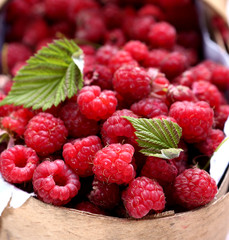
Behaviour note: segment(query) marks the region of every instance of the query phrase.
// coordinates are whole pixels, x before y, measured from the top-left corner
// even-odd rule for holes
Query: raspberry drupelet
[[[32,177],[35,169],[39,163],[39,159],[35,151],[32,149],[22,145],[15,145],[15,146],[5,150],[1,153],[0,158],[0,171],[4,179],[9,182],[14,183],[21,183],[26,182],[32,180]]]
[[[122,199],[125,207],[129,215],[134,218],[141,218],[145,216],[152,210],[156,212],[161,212],[164,210],[165,206],[165,196],[162,188],[156,180],[150,179],[146,177],[139,177],[130,182],[129,186],[122,193]]]
[[[111,144],[97,152],[94,159],[93,170],[94,173],[98,180],[103,181],[109,183],[124,184],[128,184],[135,176],[135,172],[133,164],[132,166],[132,161],[134,152],[134,148],[133,146],[129,144],[124,144],[124,145],[117,143],[119,144]]]
[[[92,119],[97,121],[102,119],[106,119],[112,115],[115,112],[117,104],[117,100],[114,92],[109,90],[105,90],[101,91],[101,88],[98,86],[86,86],[81,89],[77,98],[77,102],[80,110],[82,114],[84,114],[88,119]]]
[[[81,177],[85,177],[93,175],[92,169],[93,165],[93,159],[95,155],[102,147],[101,141],[99,137],[95,136],[87,136],[89,137],[74,140],[73,142],[67,143],[63,146],[63,154],[62,152],[65,161],[74,171],[77,175]]]
[[[174,194],[179,204],[188,209],[192,209],[205,205],[214,199],[215,196],[217,192],[217,186],[215,180],[204,170],[203,170],[196,168],[190,168],[192,169],[187,169],[182,173],[176,177],[174,184]]]
[[[62,120],[58,118],[56,118],[52,115],[48,113],[39,113],[30,120],[27,126],[26,130],[24,134],[25,142],[27,146],[32,148],[36,151],[38,155],[43,156],[47,156],[61,149],[61,148],[65,142],[68,134],[68,132]]]
[[[72,198],[76,196],[81,186],[78,175],[77,175],[67,166],[63,160],[58,159],[52,162],[48,161],[41,162],[34,172],[33,179],[33,185],[35,193],[38,195],[38,198],[47,203],[55,205],[64,205],[68,203]]]

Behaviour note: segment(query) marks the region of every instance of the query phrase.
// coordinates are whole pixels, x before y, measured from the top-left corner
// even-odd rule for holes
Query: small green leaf
[[[158,119],[136,118],[124,116],[122,117],[129,120],[135,129],[136,130],[135,134],[137,138],[137,142],[142,149],[139,151],[148,156],[153,156],[162,158],[166,159],[170,159],[178,157],[182,149],[178,148],[178,144],[180,140],[182,133],[182,128],[178,124],[166,119]]]
[[[7,97],[0,102],[0,106],[8,104],[21,105],[27,108],[32,107],[33,109],[37,109],[41,108],[45,110],[55,105],[56,106],[67,98],[71,98],[83,85],[82,73],[81,71],[83,67],[83,58],[82,51],[73,40],[62,39],[60,40],[56,40],[47,47],[43,47],[38,53],[33,56],[27,61],[27,65],[20,69],[14,79],[14,82],[11,90]]]

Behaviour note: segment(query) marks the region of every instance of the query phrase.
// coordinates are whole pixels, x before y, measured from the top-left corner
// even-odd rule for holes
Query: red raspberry
[[[155,96],[160,96],[158,97],[162,96],[161,97],[165,96],[167,91],[168,91],[168,86],[169,88],[170,83],[168,79],[166,77],[162,76],[158,75],[160,76],[157,76],[153,79],[152,84],[152,90],[150,95],[155,94]]]
[[[161,63],[161,64],[160,68],[161,72],[165,73],[165,74],[168,79],[172,79],[179,75],[184,71],[187,69],[188,65],[187,57],[183,54],[178,52],[173,52],[169,54],[168,54]]]
[[[120,29],[115,29],[107,31],[104,35],[104,39],[105,45],[113,45],[117,47],[122,47],[126,42],[126,38],[122,30]]]
[[[104,65],[97,65],[93,66],[93,64],[91,70],[88,71],[84,73],[84,84],[87,85],[95,85],[99,86],[102,90],[107,89],[113,89],[112,80],[113,75],[108,67]]]
[[[217,192],[217,186],[214,179],[210,177],[210,175],[205,171],[200,169],[194,168],[192,169],[188,169],[176,177],[174,184],[174,192],[177,200],[179,204],[186,208],[191,209],[192,209],[205,205],[214,199],[215,196]]]
[[[152,16],[158,21],[163,21],[165,19],[165,15],[163,11],[158,7],[152,4],[146,4],[142,6],[138,11],[138,15],[141,16]]]
[[[41,162],[34,172],[33,179],[33,185],[35,193],[37,193],[39,199],[40,199],[46,203],[49,203],[55,205],[64,205],[68,203],[72,198],[76,196],[80,188],[80,184],[79,177],[65,164],[63,160],[58,159],[52,162],[48,161]]]
[[[120,186],[114,183],[108,183],[99,181],[96,177],[95,177],[92,184],[92,189],[88,196],[88,198],[90,201],[91,202],[97,206],[101,207],[102,209],[106,209],[110,210],[114,208],[117,204],[118,205],[121,199],[119,187]]]
[[[196,66],[189,69],[194,76],[196,82],[197,81],[201,81],[201,80],[209,82],[211,81],[212,74],[210,70],[203,64],[202,63],[197,65]]]
[[[74,208],[81,211],[89,212],[95,214],[107,215],[105,213],[105,212],[98,207],[92,203],[88,201],[85,201],[81,202],[77,204],[76,204]]]
[[[227,119],[228,119],[229,113],[229,105],[225,104],[226,105],[220,105],[219,108],[215,109],[214,114],[214,127],[219,129],[222,130],[224,129],[224,125]]]
[[[170,84],[168,88],[167,95],[167,99],[171,104],[177,101],[190,101],[194,102],[198,100],[197,99],[194,94],[192,90],[188,87],[181,85],[176,85]]]
[[[179,101],[172,104],[169,111],[169,116],[174,118],[182,129],[182,136],[184,140],[190,143],[192,143],[202,141],[206,139],[212,126],[213,122],[213,111],[212,109],[207,102],[199,101],[195,103],[193,102],[183,101],[181,102]]]
[[[35,52],[37,52],[43,48],[43,47],[47,47],[48,45],[49,44],[53,42],[53,38],[48,37],[46,38],[45,38],[40,41],[36,44],[36,48]]]
[[[182,85],[187,87],[191,88],[191,87],[193,83],[196,79],[192,71],[190,69],[185,71],[180,75],[178,76],[174,79],[171,81],[175,84]]]
[[[96,59],[99,64],[108,65],[111,58],[118,52],[118,48],[115,46],[108,45],[104,45],[102,46],[97,50],[96,55]]]
[[[4,106],[0,106],[0,117],[3,117],[7,116],[14,111],[18,109],[18,107],[16,107],[13,105],[2,105]],[[5,95],[0,92],[0,101],[4,99],[6,96],[7,95]]]
[[[151,80],[149,76],[145,70],[138,67],[135,67],[126,66],[119,68],[115,73],[113,79],[113,86],[115,90],[116,91],[121,95],[130,101],[133,100],[133,101],[142,99],[143,98],[148,96],[151,90],[151,85],[150,87]]]
[[[15,146],[8,149],[7,149],[1,153],[0,158],[0,171],[4,179],[9,182],[14,183],[20,183],[32,180],[32,177],[35,169],[39,163],[39,159],[34,150],[30,148],[20,145],[15,145]]]
[[[147,98],[140,100],[140,101],[133,104],[130,109],[136,114],[139,116],[144,117],[151,118],[155,117],[159,115],[168,115],[168,108],[166,104],[161,100],[156,98]]]
[[[68,132],[62,120],[58,118],[56,118],[52,115],[48,113],[39,113],[30,120],[27,126],[27,128],[24,134],[25,142],[27,146],[32,148],[36,151],[38,155],[42,156],[46,156],[53,153],[58,150],[60,150],[64,143],[65,143]]]
[[[192,88],[193,93],[194,93],[198,100],[208,102],[210,106],[214,109],[219,107],[221,102],[221,93],[216,86],[206,81],[198,81],[193,83]]]
[[[11,71],[14,66],[17,62],[23,62],[29,59],[32,54],[32,51],[25,45],[21,43],[12,42],[12,43],[5,44],[3,47],[2,54],[2,64],[4,69],[4,66],[7,70]]]
[[[50,19],[55,20],[62,20],[66,19],[68,12],[68,2],[65,1],[67,0],[44,0],[45,12],[46,16]]]
[[[133,67],[134,67],[138,66],[138,64],[132,57],[129,53],[123,50],[119,50],[116,54],[112,56],[110,60],[108,65],[110,69],[112,72],[113,73],[118,69],[123,66],[126,65]]]
[[[90,45],[88,45],[84,44],[86,45],[82,44],[84,45],[79,44],[78,45],[81,49],[85,55],[95,55],[96,53],[96,51],[94,47]]]
[[[166,22],[160,22],[153,24],[149,31],[148,36],[148,40],[150,44],[153,48],[164,48],[170,50],[174,47],[176,40],[176,29],[170,24]]]
[[[93,163],[93,159],[96,152],[103,148],[102,147],[102,146],[100,138],[96,136],[90,136],[88,137],[74,140],[72,143],[66,143],[63,147],[63,154],[62,152],[65,161],[74,171],[77,175],[81,177],[85,177],[93,175],[92,169]]]
[[[150,179],[146,177],[139,177],[135,179],[134,179],[129,185],[126,190],[123,191],[122,195],[122,199],[125,207],[128,213],[131,217],[137,218],[141,218],[145,216],[152,210],[159,212],[163,211],[165,207],[165,198],[164,193],[162,188],[158,183],[157,181]]]
[[[143,64],[144,67],[150,67],[159,68],[161,65],[161,63],[168,55],[169,54],[167,50],[163,49],[155,49],[151,50],[146,58],[144,59]]]
[[[117,100],[113,91],[107,90],[100,91],[102,89],[98,86],[87,86],[83,88],[82,88],[78,95],[77,102],[80,110],[82,114],[84,114],[87,118],[97,120],[103,119],[107,119],[109,117],[115,112],[117,104]]]
[[[153,157],[148,157],[141,171],[141,176],[143,176],[147,177],[151,179],[156,179],[162,186],[167,184],[173,182],[178,173],[178,171],[172,160],[166,160],[161,158]]]
[[[90,135],[96,135],[99,131],[99,126],[97,121],[90,119],[86,118],[80,111],[78,106],[77,103],[69,101],[64,104],[59,113],[59,117],[63,120],[66,127],[70,136],[74,138],[82,137],[86,137]]]
[[[127,184],[135,177],[135,172],[134,168],[132,164],[132,160],[134,152],[134,148],[133,146],[129,144],[124,144],[124,145],[117,143],[119,144],[112,144],[104,148],[96,153],[94,160],[93,171],[98,180],[103,181],[108,183]]]
[[[216,65],[212,70],[211,82],[216,85],[219,89],[224,91],[228,89],[229,87],[229,69],[226,67],[222,65]]]
[[[26,27],[22,41],[27,45],[32,46],[34,46],[43,39],[48,37],[49,33],[48,26],[44,19],[39,17],[40,18],[35,18],[30,22],[26,26]]]
[[[9,130],[10,131],[15,132],[18,136],[22,136],[24,133],[26,129],[26,127],[29,121],[34,115],[30,110],[26,109],[20,109],[18,110],[13,112],[8,116],[4,117],[1,122],[3,127]]]
[[[211,129],[211,130],[208,136],[205,141],[199,142],[199,143],[195,145],[198,150],[203,154],[208,156],[211,157],[214,152],[223,140],[224,140],[225,136],[223,131],[218,129]]]
[[[121,143],[126,142],[133,143],[137,142],[135,140],[136,137],[135,134],[135,130],[130,122],[126,119],[122,118],[122,116],[128,116],[137,118],[137,114],[136,116],[132,111],[125,109],[116,111],[111,117],[110,117],[105,121],[102,127],[101,132],[102,138],[105,145],[113,143]]]
[[[123,47],[124,50],[130,53],[133,58],[134,59],[139,62],[143,61],[148,55],[148,49],[146,45],[140,41],[135,40],[131,40],[127,42]]]

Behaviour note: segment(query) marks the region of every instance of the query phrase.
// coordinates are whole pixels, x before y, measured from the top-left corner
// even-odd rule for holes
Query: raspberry
[[[127,65],[133,67],[139,66],[138,65],[138,64],[132,57],[129,53],[123,50],[119,50],[116,54],[112,56],[108,64],[109,67],[112,72],[113,73],[122,66]]]
[[[214,117],[214,127],[219,129],[223,131],[224,125],[229,115],[229,105],[225,104],[226,105],[220,105],[219,108],[215,109],[214,114],[215,114]]]
[[[143,66],[148,67],[152,67],[159,68],[161,64],[162,61],[166,58],[168,54],[167,50],[163,49],[154,49],[150,51],[148,55],[144,60],[143,62]]]
[[[163,21],[165,19],[165,15],[162,10],[158,7],[152,4],[146,4],[140,8],[138,12],[138,15],[141,16],[152,16],[158,21]]]
[[[182,136],[184,140],[190,143],[192,143],[202,141],[206,139],[212,126],[213,122],[213,110],[212,110],[207,102],[199,101],[195,103],[193,102],[183,101],[181,102],[179,101],[172,104],[169,111],[169,116],[174,118],[182,129]]]
[[[214,199],[215,196],[217,192],[217,186],[214,179],[210,177],[210,175],[205,171],[200,169],[194,168],[192,169],[188,169],[176,177],[174,184],[174,190],[176,198],[179,204],[186,208],[191,209],[192,209],[205,205]]]
[[[184,71],[187,69],[188,65],[187,57],[183,54],[178,52],[172,52],[165,57],[161,63],[161,64],[160,68],[161,72],[165,73],[165,74],[168,79],[172,79],[179,75]]]
[[[2,126],[10,131],[15,132],[18,136],[22,136],[24,133],[26,129],[26,127],[29,121],[34,115],[30,110],[26,109],[20,109],[18,110],[13,112],[8,116],[4,117],[1,122]]]
[[[118,48],[116,46],[104,45],[102,46],[97,50],[96,55],[96,59],[99,64],[108,65],[110,58],[111,58],[118,52]]]
[[[114,90],[118,92],[121,95],[130,101],[133,100],[133,101],[142,99],[143,98],[148,96],[151,90],[151,85],[150,87],[151,80],[149,76],[144,69],[137,67],[124,66],[124,67],[119,68],[115,73],[113,79],[113,84]]]
[[[181,85],[191,88],[191,87],[193,83],[196,79],[192,71],[190,69],[185,71],[180,75],[178,76],[174,79],[173,80],[172,82],[175,84]]]
[[[45,12],[46,16],[50,19],[55,20],[64,20],[67,16],[68,4],[69,3],[64,0],[44,0]]]
[[[120,29],[112,29],[114,30],[110,30],[105,33],[104,38],[105,45],[113,45],[117,47],[119,47],[123,46],[126,42],[126,38],[122,30]]]
[[[148,157],[141,171],[141,176],[143,176],[147,177],[151,179],[156,179],[162,186],[167,184],[173,182],[178,173],[178,171],[172,160],[166,160],[161,158],[153,157]]]
[[[30,120],[27,126],[27,128],[24,134],[25,142],[27,146],[32,148],[36,151],[38,155],[42,156],[46,156],[53,153],[58,150],[60,150],[63,144],[65,143],[68,132],[62,120],[58,118],[56,118],[52,115],[48,113],[39,113]]]
[[[161,100],[156,98],[147,98],[140,100],[140,101],[133,104],[130,109],[136,114],[139,116],[144,117],[151,118],[155,117],[159,115],[168,115],[168,108],[166,104]]]
[[[108,183],[99,181],[96,177],[95,177],[92,184],[92,189],[88,196],[88,198],[90,201],[91,202],[97,206],[101,207],[102,209],[106,209],[110,210],[114,208],[115,206],[119,204],[121,198],[120,193],[119,187],[117,184],[113,183]]]
[[[164,193],[162,188],[158,183],[157,181],[150,179],[146,177],[139,177],[135,179],[134,179],[129,185],[126,190],[123,191],[122,195],[122,199],[125,207],[128,213],[131,217],[137,218],[141,218],[145,216],[152,210],[159,212],[163,211],[165,207],[165,198]]]
[[[78,47],[79,46],[85,55],[95,55],[96,53],[96,51],[94,47],[89,45],[83,45],[85,44],[81,45],[79,43]]]
[[[135,171],[133,166],[132,163],[131,164],[134,152],[134,148],[132,145],[128,144],[124,144],[124,145],[118,143],[116,144],[110,144],[109,146],[105,147],[96,153],[94,160],[93,171],[98,180],[103,181],[108,183],[127,184],[135,177]]]
[[[223,140],[225,136],[223,131],[218,129],[211,129],[211,130],[208,136],[205,141],[199,142],[199,143],[195,145],[198,150],[203,154],[208,156],[211,157],[214,152]]]
[[[222,65],[216,65],[212,70],[211,82],[216,85],[219,89],[224,91],[228,89],[229,87],[229,69],[226,67]]]
[[[53,38],[48,37],[46,38],[45,38],[40,41],[36,44],[36,48],[35,52],[37,52],[43,48],[43,47],[47,47],[49,43],[52,43],[53,39]]]
[[[194,94],[192,90],[188,87],[181,85],[176,85],[170,84],[168,88],[167,95],[167,99],[171,104],[177,101],[190,101],[194,102],[198,100],[197,99]]]
[[[99,86],[102,90],[107,89],[111,89],[113,88],[112,83],[112,79],[113,75],[108,67],[103,65],[94,65],[96,66],[92,67],[91,71],[86,71],[88,72],[84,73],[84,84],[87,85],[95,85]]]
[[[16,107],[13,105],[2,105],[4,106],[0,106],[0,117],[3,117],[7,116],[14,111],[18,109],[18,107]],[[0,92],[0,101],[4,99],[6,96],[7,95],[5,95]]]
[[[40,199],[46,203],[49,203],[55,205],[64,205],[68,203],[72,198],[76,196],[80,188],[80,184],[79,177],[65,164],[63,160],[58,159],[52,162],[48,161],[41,162],[34,172],[33,179],[33,185],[35,193],[37,193],[39,199]]]
[[[98,207],[92,203],[88,201],[85,201],[81,202],[77,204],[76,204],[74,208],[81,211],[89,212],[95,214],[107,215],[105,213],[105,212]]]
[[[174,27],[170,24],[166,22],[159,22],[154,24],[153,24],[149,31],[148,36],[148,40],[150,44],[153,48],[164,48],[170,50],[174,47],[176,40],[176,31]]]
[[[221,98],[221,93],[216,86],[206,81],[198,81],[193,83],[192,88],[193,93],[194,93],[198,100],[208,102],[210,106],[214,109],[214,108],[218,108],[220,106]]]
[[[60,110],[59,115],[59,116],[63,121],[68,131],[69,135],[70,136],[74,138],[82,137],[86,137],[90,135],[96,135],[99,131],[99,126],[97,122],[97,121],[90,119],[86,118],[80,111],[78,106],[77,103],[68,101],[64,104]]]
[[[132,41],[128,41],[123,47],[124,50],[130,53],[133,58],[134,59],[139,62],[143,61],[148,55],[148,49],[146,45],[140,41],[134,40],[130,40]]]
[[[126,119],[122,118],[122,116],[128,116],[137,118],[137,114],[136,116],[132,111],[125,109],[121,110],[119,110],[115,112],[112,116],[107,119],[102,126],[101,133],[104,144],[119,143],[127,142],[131,143],[135,143],[135,138],[136,138],[135,134],[135,130],[130,122]]]
[[[202,63],[197,65],[196,66],[189,69],[192,73],[194,75],[195,81],[201,81],[201,80],[209,82],[211,81],[212,74],[210,70],[203,64]]]
[[[117,100],[113,91],[107,90],[100,91],[102,89],[98,86],[87,86],[83,88],[82,88],[78,96],[77,101],[80,110],[82,114],[84,114],[87,118],[97,120],[103,119],[107,119],[109,117],[115,112],[117,104]]]
[[[1,153],[0,158],[0,171],[4,179],[9,182],[14,183],[19,183],[26,182],[31,180],[35,169],[39,163],[39,159],[34,150],[30,148],[20,145],[15,145],[15,146],[8,149],[7,149]]]
[[[153,79],[152,84],[152,88],[151,95],[154,94],[157,96],[165,96],[167,91],[168,91],[168,86],[169,88],[170,83],[168,79],[166,77],[162,76],[158,75],[160,76],[157,76]]]
[[[13,42],[11,43],[6,44],[3,46],[2,55],[2,59],[3,69],[4,67],[8,70],[11,71],[14,66],[17,62],[23,62],[29,59],[29,58],[32,54],[32,51],[25,45],[21,43]]]
[[[102,147],[102,146],[100,138],[96,136],[90,136],[88,137],[74,140],[72,143],[66,143],[63,147],[63,157],[65,161],[74,171],[77,175],[81,177],[85,177],[93,175],[92,169],[93,163],[93,159],[96,152],[103,148]]]

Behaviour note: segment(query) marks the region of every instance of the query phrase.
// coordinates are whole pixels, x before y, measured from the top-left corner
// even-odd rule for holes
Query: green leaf
[[[166,159],[170,159],[178,157],[182,149],[178,148],[178,144],[180,140],[182,133],[182,128],[178,124],[166,119],[158,119],[136,118],[124,116],[122,117],[129,120],[135,129],[135,134],[137,138],[137,142],[142,149],[139,151],[148,156],[153,156],[162,158]]]
[[[73,40],[62,39],[60,40],[56,40],[47,47],[43,47],[38,53],[33,56],[27,61],[27,65],[20,69],[14,79],[14,82],[11,90],[7,97],[0,102],[0,107],[7,104],[22,105],[27,108],[40,109],[46,110],[54,105],[56,106],[67,98],[71,98],[75,94],[82,88],[83,84],[82,72],[83,64],[83,56],[82,51]]]

